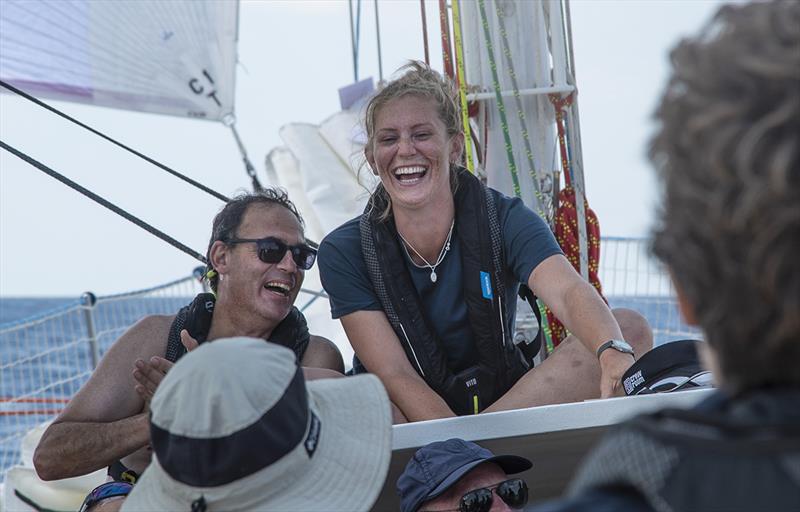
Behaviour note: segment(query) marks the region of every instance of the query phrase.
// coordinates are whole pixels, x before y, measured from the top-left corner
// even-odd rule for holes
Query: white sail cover
[[[126,0],[104,1],[78,0],[1,0],[0,5],[0,78],[34,96],[140,111],[214,120],[220,120],[233,113],[235,77],[238,1],[162,0]]]

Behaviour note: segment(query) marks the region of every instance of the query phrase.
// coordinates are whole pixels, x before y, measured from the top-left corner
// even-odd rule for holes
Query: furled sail
[[[3,0],[0,9],[0,78],[38,97],[78,102],[124,109],[220,121],[233,114],[234,100],[238,1],[149,0],[145,2],[130,0],[102,1],[80,0]]]

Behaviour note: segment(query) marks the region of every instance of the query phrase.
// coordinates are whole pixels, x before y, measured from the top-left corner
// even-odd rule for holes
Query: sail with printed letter
[[[234,112],[235,66],[237,61],[236,44],[238,33],[238,2],[197,2],[186,0],[93,2],[88,0],[60,0],[33,2],[22,0],[3,0],[0,16],[0,78],[36,97],[70,101],[137,111],[222,121]]]

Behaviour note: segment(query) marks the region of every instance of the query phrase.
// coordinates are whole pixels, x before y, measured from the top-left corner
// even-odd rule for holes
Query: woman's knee
[[[614,308],[612,312],[616,319],[621,329],[624,339],[633,347],[637,360],[641,355],[653,348],[653,332],[649,323],[645,317],[636,311],[628,308]]]

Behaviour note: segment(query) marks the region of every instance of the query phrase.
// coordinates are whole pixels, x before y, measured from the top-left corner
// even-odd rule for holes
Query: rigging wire
[[[246,172],[251,179],[251,182],[254,192],[262,192],[264,189],[257,177],[255,169],[248,157],[246,150],[235,127],[235,118],[231,115],[225,118],[224,123],[230,127],[238,147],[244,163]]]
[[[440,22],[440,32],[442,44],[442,48],[443,66],[446,74],[450,79],[454,79],[455,76],[453,68],[453,64],[452,51],[449,36],[450,31],[446,0],[439,0]]]
[[[453,14],[453,27],[455,54],[456,54],[457,81],[459,88],[459,92],[463,127],[467,169],[474,174],[475,170],[472,151],[472,140],[467,99],[467,85],[464,62],[463,51],[463,42],[462,38],[458,0],[453,0],[452,4]]]
[[[191,256],[205,264],[208,262],[205,257],[182,243],[150,225],[100,196],[89,190],[22,152],[0,140],[0,148],[4,149],[10,153],[55,179],[70,187],[108,209],[119,215],[176,248]]]
[[[178,172],[132,148],[85,124],[21,90],[0,79],[0,86],[1,86],[28,100],[83,128],[154,165],[159,168],[207,193],[225,202],[229,202],[229,198],[218,192]]]
[[[428,41],[427,24],[426,15],[425,0],[420,0],[421,17],[422,21],[423,42],[425,61],[426,65],[430,66],[429,49]]]
[[[380,26],[379,19],[378,0],[374,0],[375,10],[375,22],[376,26],[377,46],[378,61],[379,71],[379,82],[383,81],[382,55],[381,47]]]
[[[348,0],[350,24],[351,46],[352,51],[354,78],[354,82],[358,82],[358,61],[359,51],[360,29],[361,0],[356,0],[357,4],[357,10],[355,20],[353,14],[353,0]]]

